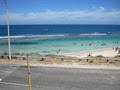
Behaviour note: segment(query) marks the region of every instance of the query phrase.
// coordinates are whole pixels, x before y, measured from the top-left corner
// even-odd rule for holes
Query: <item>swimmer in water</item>
[[[93,46],[95,50],[96,46],[96,45]]]
[[[58,53],[62,50],[59,49],[55,51],[57,52],[55,53]]]
[[[75,46],[77,43],[74,43]]]
[[[88,45],[91,46],[91,43]]]

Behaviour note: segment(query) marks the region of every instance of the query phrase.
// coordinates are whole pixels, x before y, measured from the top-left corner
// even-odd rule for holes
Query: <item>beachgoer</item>
[[[89,57],[92,55],[89,53],[88,56]]]
[[[120,47],[118,50],[118,54],[120,54]]]
[[[59,53],[58,49],[57,51],[56,49],[56,53]]]
[[[88,45],[91,46],[91,43]]]
[[[115,51],[119,50],[118,49],[118,45],[116,48],[115,46]]]
[[[59,49],[55,51],[57,52],[55,53],[58,53],[62,50]]]
[[[93,46],[95,50],[96,46],[96,45]]]
[[[75,46],[77,43],[74,43]]]

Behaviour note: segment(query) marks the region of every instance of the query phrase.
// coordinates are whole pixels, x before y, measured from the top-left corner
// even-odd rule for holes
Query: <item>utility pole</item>
[[[11,59],[11,48],[10,39],[10,35],[9,22],[9,11],[8,7],[7,2],[8,1],[4,0],[6,8],[7,14],[7,24],[8,36],[8,44],[9,56],[10,61]]]

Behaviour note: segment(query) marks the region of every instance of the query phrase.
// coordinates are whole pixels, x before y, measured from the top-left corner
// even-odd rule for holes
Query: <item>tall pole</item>
[[[8,1],[4,0],[6,8],[7,14],[7,24],[8,36],[8,44],[9,54],[9,58],[11,61],[11,50],[10,39],[10,35],[9,22],[9,11],[8,7],[7,2]]]

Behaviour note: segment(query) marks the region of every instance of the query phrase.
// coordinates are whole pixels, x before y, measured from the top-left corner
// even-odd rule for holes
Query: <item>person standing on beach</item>
[[[119,46],[115,47],[115,51],[116,51],[120,48],[117,47]]]
[[[120,47],[118,50],[118,54],[120,54]]]

